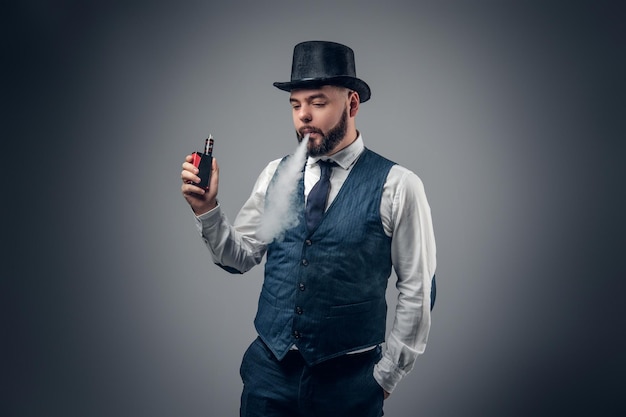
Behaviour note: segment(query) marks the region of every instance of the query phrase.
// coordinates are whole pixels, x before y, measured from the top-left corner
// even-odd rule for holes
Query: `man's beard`
[[[308,130],[314,133],[319,133],[322,137],[320,143],[317,145],[310,141],[307,145],[308,155],[314,157],[325,155],[331,152],[345,136],[347,131],[347,126],[348,112],[346,108],[339,122],[325,134],[320,129],[309,127],[300,128],[300,131],[296,131],[298,142],[301,142],[306,134],[303,130]]]

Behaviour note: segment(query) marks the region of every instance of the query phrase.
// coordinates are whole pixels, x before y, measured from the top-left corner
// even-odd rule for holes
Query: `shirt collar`
[[[320,157],[308,157],[306,165],[311,166],[317,163],[319,159],[333,161],[342,168],[347,170],[354,164],[364,149],[364,143],[361,135],[359,132],[357,139],[347,147],[329,157],[324,156]]]

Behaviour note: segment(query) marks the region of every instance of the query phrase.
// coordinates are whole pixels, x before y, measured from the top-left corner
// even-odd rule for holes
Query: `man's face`
[[[345,137],[347,129],[349,95],[346,89],[329,86],[324,86],[318,89],[295,90],[291,92],[290,100],[297,137],[300,142],[307,133],[310,135],[307,147],[309,156],[318,156],[330,154]]]

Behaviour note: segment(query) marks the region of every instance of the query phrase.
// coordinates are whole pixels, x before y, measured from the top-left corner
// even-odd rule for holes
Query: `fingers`
[[[181,179],[188,184],[190,182],[199,183],[200,179],[198,175],[199,170],[196,166],[192,164],[192,156],[188,155],[182,165]],[[219,169],[215,156],[212,159],[212,169],[211,176],[215,175],[217,181],[217,175],[219,175]]]
[[[184,183],[193,183],[191,182],[200,183],[200,178],[196,175],[199,173],[199,169],[192,164],[192,155],[187,155],[184,163],[183,161],[182,167],[181,178]]]
[[[202,188],[197,186],[190,182],[184,182],[181,187],[181,189],[182,193],[186,196],[204,196],[206,192],[206,190]]]
[[[208,190],[207,190],[196,185],[201,181],[200,177],[198,176],[199,170],[192,162],[192,156],[187,154],[185,161],[182,165],[181,177],[182,183],[181,190],[184,196],[196,199],[199,197],[203,197],[200,199],[208,201],[216,199],[219,179],[219,167],[215,157],[212,161],[212,168],[211,179]]]
[[[219,181],[219,166],[215,157],[213,157],[212,162],[212,168],[210,184],[210,189],[214,189],[217,194],[217,190]]]
[[[200,179],[197,174],[198,172],[199,171],[192,166],[195,169],[189,170],[184,169],[181,173],[181,179],[184,183],[188,184],[193,183],[199,183]]]

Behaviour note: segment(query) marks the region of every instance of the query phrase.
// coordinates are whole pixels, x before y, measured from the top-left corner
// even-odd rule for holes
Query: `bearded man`
[[[266,258],[264,279],[254,323],[258,334],[244,355],[240,370],[243,383],[240,416],[285,417],[309,416],[379,417],[383,415],[383,404],[398,383],[413,367],[417,356],[424,352],[431,323],[431,311],[435,297],[435,243],[430,210],[421,181],[415,173],[390,161],[367,148],[355,122],[361,104],[371,99],[370,87],[356,76],[354,53],[351,48],[334,42],[308,41],[294,46],[291,81],[273,83],[278,88],[288,92],[298,142],[306,139],[306,163],[301,167],[293,193],[295,221],[276,239],[270,240],[260,234],[268,201],[277,190],[270,187],[291,159],[287,157],[270,162],[259,176],[251,194],[232,225],[221,211],[218,203],[219,167],[214,158],[209,189],[196,186],[201,180],[189,154],[183,164],[181,191],[192,210],[213,262],[232,273],[244,273]],[[392,267],[396,274],[399,293],[393,326],[385,339],[387,308],[385,294]]]

